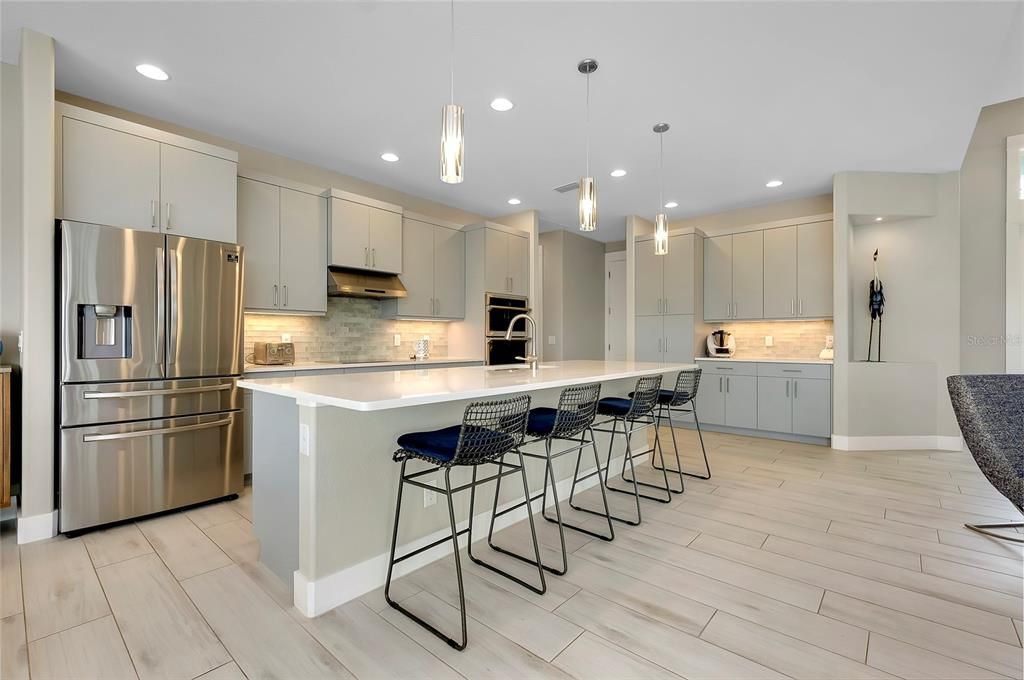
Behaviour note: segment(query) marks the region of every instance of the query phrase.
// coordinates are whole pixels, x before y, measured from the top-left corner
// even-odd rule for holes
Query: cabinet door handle
[[[368,267],[370,265],[369,256],[369,250],[368,248],[364,248],[364,265]]]
[[[166,222],[165,226],[169,231],[172,227],[172,205],[170,201],[166,205]]]
[[[151,228],[158,228],[157,219],[157,200],[151,200]]]
[[[669,350],[669,340],[667,336],[664,340],[664,345],[666,354]]]
[[[719,380],[719,392],[721,393],[723,390],[723,379],[720,375]]]
[[[801,298],[799,301],[799,316],[803,316],[803,301]]]
[[[785,395],[788,399],[790,391],[789,385],[790,387],[790,382],[788,379],[786,382],[785,393]]]
[[[286,307],[288,306],[288,287],[287,285],[283,285],[283,306]]]
[[[274,283],[273,289],[274,287],[274,306],[277,307],[278,305],[278,285]]]
[[[375,248],[371,249],[371,255],[372,261],[371,263],[374,268],[376,267]]]
[[[662,350],[662,340],[660,337],[658,340],[658,348],[659,354]]]
[[[791,310],[790,314],[791,316],[795,316],[795,303],[793,299],[791,299]]]
[[[796,380],[793,380],[793,395],[794,399],[796,399],[798,395],[797,394],[797,388],[798,384]]]

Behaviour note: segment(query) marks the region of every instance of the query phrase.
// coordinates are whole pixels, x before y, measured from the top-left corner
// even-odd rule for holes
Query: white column
[[[55,534],[53,416],[55,371],[54,362],[54,190],[55,185],[54,108],[54,44],[52,38],[24,28],[21,33],[22,189],[23,278],[22,285],[23,331],[22,372],[22,456],[21,509],[18,526],[19,542],[38,540]]]

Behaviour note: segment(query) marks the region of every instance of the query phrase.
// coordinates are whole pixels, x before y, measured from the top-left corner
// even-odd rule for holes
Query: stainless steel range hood
[[[409,294],[397,275],[367,272],[360,270],[333,267],[329,269],[328,284],[328,297],[353,297],[382,299],[405,298]]]

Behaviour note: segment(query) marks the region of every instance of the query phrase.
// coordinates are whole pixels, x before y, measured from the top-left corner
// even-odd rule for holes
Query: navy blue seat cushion
[[[463,425],[455,425],[445,428],[432,431],[407,433],[400,436],[397,441],[399,448],[415,453],[422,457],[442,463],[448,463],[454,459]],[[514,448],[516,440],[511,434],[471,425],[467,429],[465,444],[468,455],[481,456],[481,447],[486,447],[489,455],[498,455]]]
[[[673,390],[667,390],[663,389],[659,391],[658,403],[663,404],[670,404],[673,400],[675,393]],[[686,401],[689,395],[685,392],[682,392],[680,396],[682,401]],[[633,399],[635,393],[631,392],[628,396]]]
[[[544,437],[549,435],[553,431],[557,414],[557,409],[548,407],[539,407],[530,410],[527,423],[527,432],[531,435],[539,437]]]
[[[620,416],[625,416],[629,411],[632,406],[632,400],[628,398],[614,397],[604,397],[598,403],[598,413],[603,415]]]

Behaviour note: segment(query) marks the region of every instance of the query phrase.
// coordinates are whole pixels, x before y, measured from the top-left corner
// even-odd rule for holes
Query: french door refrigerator
[[[241,398],[236,383],[241,372],[243,251],[238,245],[150,232],[66,221],[58,221],[59,298],[58,303],[58,465],[59,531],[72,532],[237,494],[243,485]]]

